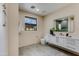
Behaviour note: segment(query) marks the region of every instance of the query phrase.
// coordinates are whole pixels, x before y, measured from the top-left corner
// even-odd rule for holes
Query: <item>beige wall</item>
[[[39,16],[29,13],[21,11],[20,11],[19,15],[20,13],[20,20],[19,18],[20,22],[20,32],[19,41],[19,45],[20,47],[25,46],[31,45],[32,44],[39,43],[41,38],[42,38],[43,34],[43,18]],[[28,16],[37,18],[37,31],[26,31],[22,30],[24,29],[24,23],[23,25],[24,17],[24,16]]]
[[[8,27],[8,34],[9,38],[8,43],[8,49],[9,53],[8,51],[9,55],[14,56],[18,55],[18,46],[19,48],[18,44],[19,46],[18,39],[19,41],[18,36],[18,21],[19,17],[18,14],[19,16],[18,11],[18,4],[14,4],[10,3],[12,4],[6,4],[7,6],[7,13]]]
[[[45,27],[44,32],[46,36],[49,32],[50,28],[52,28],[54,25],[54,21],[55,19],[64,17],[74,15],[75,16],[74,25],[75,25],[74,28],[74,32],[69,34],[73,36],[75,36],[73,35],[78,36],[79,34],[79,4],[72,4],[72,5],[65,7],[59,10],[54,12],[55,13],[51,13],[50,15],[45,16],[44,21],[44,29]],[[60,33],[56,32],[57,35]],[[65,32],[64,31],[64,33],[65,33]]]

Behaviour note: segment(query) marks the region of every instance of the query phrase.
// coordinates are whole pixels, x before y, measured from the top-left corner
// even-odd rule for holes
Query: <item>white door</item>
[[[1,56],[8,55],[8,39],[7,39],[8,37],[7,34],[8,36],[7,31],[7,24],[6,20],[7,20],[6,16],[7,17],[3,10],[4,10],[3,4],[0,4],[0,56],[3,55]],[[6,21],[6,24],[5,23]]]

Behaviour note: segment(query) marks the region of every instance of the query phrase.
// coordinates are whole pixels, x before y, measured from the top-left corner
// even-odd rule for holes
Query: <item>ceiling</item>
[[[21,11],[25,11],[28,12],[42,16],[44,16],[54,12],[59,9],[64,7],[68,5],[67,3],[21,3],[19,4],[19,8]]]

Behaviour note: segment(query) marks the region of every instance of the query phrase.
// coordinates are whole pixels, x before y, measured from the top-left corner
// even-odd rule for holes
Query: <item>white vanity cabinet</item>
[[[79,53],[79,39],[77,38],[72,37],[60,36],[55,36],[49,35],[47,41],[48,43],[52,44],[63,47],[64,48],[68,49],[75,52]]]

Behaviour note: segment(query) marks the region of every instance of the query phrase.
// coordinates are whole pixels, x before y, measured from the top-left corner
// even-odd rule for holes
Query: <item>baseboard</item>
[[[27,44],[21,45],[20,44],[19,48],[32,45],[35,44],[39,44],[41,42],[35,42],[30,44],[25,45]]]

